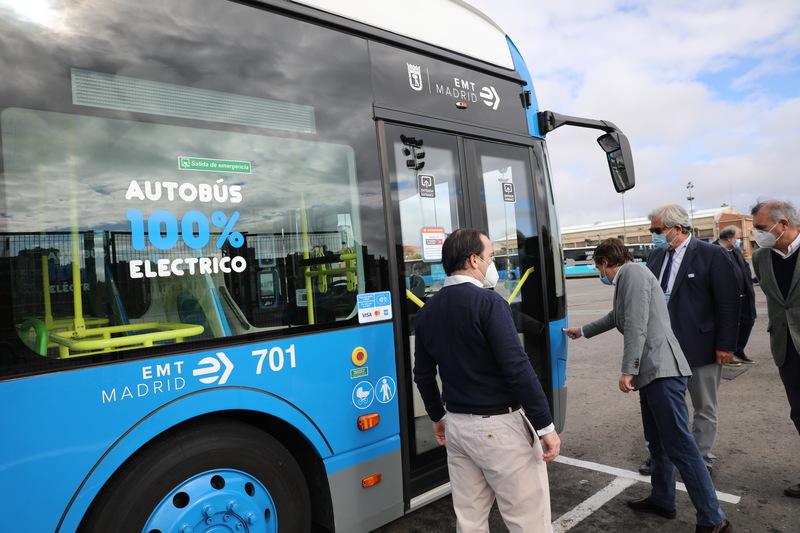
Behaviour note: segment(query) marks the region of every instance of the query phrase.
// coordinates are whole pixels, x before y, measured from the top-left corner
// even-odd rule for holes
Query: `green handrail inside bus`
[[[65,358],[87,355],[93,353],[107,352],[138,347],[152,347],[156,342],[165,341],[183,342],[183,338],[202,334],[205,328],[201,325],[157,322],[144,323],[93,328],[69,331],[51,332],[48,338],[59,346],[59,358]],[[78,351],[82,353],[74,354],[70,351]],[[144,331],[141,333],[132,333],[137,331]]]
[[[45,356],[47,355],[48,342],[48,329],[44,322],[36,318],[26,318],[17,328],[17,332],[20,340],[27,343],[29,339],[29,334],[31,329],[35,331],[35,336],[33,349],[38,355]]]
[[[357,290],[356,279],[357,268],[356,265],[356,254],[352,248],[344,248],[341,253],[329,256],[318,253],[312,262],[317,263],[318,260],[330,260],[332,263],[320,263],[313,266],[308,266],[304,267],[304,274],[306,281],[306,286],[309,287],[309,282],[314,278],[318,278],[318,289],[320,293],[326,293],[328,290],[328,276],[346,276],[347,290],[351,292]],[[327,268],[326,265],[333,263],[340,263],[344,262],[346,266],[337,268]],[[307,299],[307,306],[313,306],[313,295],[308,292]],[[309,311],[309,320],[313,319],[313,313]],[[306,289],[309,291],[313,289]]]
[[[44,319],[33,317],[29,317],[17,326],[18,337],[27,344],[30,340],[30,330],[34,329],[33,351],[39,355],[46,356],[49,348],[54,348],[58,345],[54,342],[49,342],[49,332],[52,330],[69,330],[73,325],[75,320],[71,317],[67,317],[55,319],[51,315],[46,315]],[[103,326],[109,322],[109,319],[104,318],[84,317],[84,321],[87,326]]]

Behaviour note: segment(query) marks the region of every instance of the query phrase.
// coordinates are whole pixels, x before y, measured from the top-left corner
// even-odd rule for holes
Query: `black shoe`
[[[649,456],[644,463],[640,466],[638,470],[640,474],[646,476],[650,476],[651,474],[651,459]]]
[[[630,508],[639,511],[656,514],[668,519],[675,519],[677,515],[676,509],[670,509],[664,508],[653,503],[647,498],[630,500],[626,503]]]
[[[710,477],[714,476],[713,475],[713,467],[711,466],[706,465],[706,467]]]
[[[788,487],[784,490],[784,494],[787,496],[795,498],[800,498],[800,484],[796,485],[795,485]]]
[[[727,519],[721,523],[715,526],[703,526],[697,525],[696,528],[695,533],[733,533],[734,531],[733,527]]]
[[[750,358],[743,352],[734,352],[734,354],[735,358],[740,360],[742,363],[747,364],[755,364],[755,361]]]

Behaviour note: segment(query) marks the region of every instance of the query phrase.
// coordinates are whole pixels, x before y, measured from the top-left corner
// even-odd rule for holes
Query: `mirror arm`
[[[608,121],[591,119],[564,115],[550,111],[543,111],[538,113],[539,129],[540,133],[544,135],[560,127],[565,125],[595,129],[599,129],[608,133],[615,132],[621,132],[614,124]]]
[[[613,123],[603,120],[597,120],[563,115],[550,111],[543,111],[538,114],[539,130],[540,134],[544,135],[562,126],[567,125],[601,130],[605,132],[597,140],[606,155],[613,183],[617,192],[623,192],[634,187],[635,177],[630,145],[626,137]]]

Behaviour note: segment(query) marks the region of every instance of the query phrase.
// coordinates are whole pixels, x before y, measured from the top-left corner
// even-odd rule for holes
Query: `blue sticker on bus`
[[[391,300],[391,295],[389,291],[378,292],[363,294],[359,294],[357,300],[359,323],[367,323],[392,319]]]

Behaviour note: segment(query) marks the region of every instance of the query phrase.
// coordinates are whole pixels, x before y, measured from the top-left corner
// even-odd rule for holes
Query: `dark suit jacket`
[[[750,318],[754,320],[757,316],[755,301],[755,292],[753,282],[753,275],[750,266],[745,259],[739,249],[734,247],[732,250],[733,255],[743,275],[745,288],[750,304]]]
[[[747,294],[749,305],[749,318],[755,320],[757,316],[755,301],[755,292],[753,282],[753,275],[749,264],[743,256],[741,252],[738,248],[734,247],[730,252],[743,278],[743,294]],[[719,245],[719,241],[716,240],[712,243]]]
[[[722,247],[705,242],[693,237],[690,241],[675,279],[668,306],[672,328],[691,367],[697,367],[717,362],[715,349],[731,352],[735,351],[739,317],[739,307],[738,282],[733,264]],[[647,267],[658,277],[667,254],[666,250],[655,248],[647,259]]]

